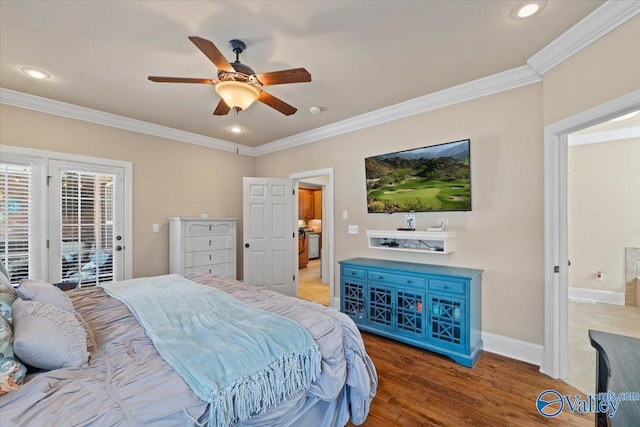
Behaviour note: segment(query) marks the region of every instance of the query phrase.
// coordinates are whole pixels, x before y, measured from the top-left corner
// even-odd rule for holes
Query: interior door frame
[[[544,188],[545,210],[545,246],[544,265],[545,272],[544,331],[544,351],[540,371],[554,378],[566,378],[569,373],[568,348],[568,217],[567,213],[568,197],[567,179],[568,173],[568,135],[572,133],[598,124],[640,108],[640,89],[545,127],[544,132]]]
[[[330,305],[336,308],[340,306],[340,298],[339,293],[336,297],[334,286],[335,282],[335,262],[334,239],[334,170],[332,166],[328,168],[292,173],[288,177],[294,181],[294,188],[296,188],[296,199],[298,195],[298,181],[313,178],[328,176],[329,178],[323,189],[322,234],[322,239],[323,247],[328,254],[329,260],[329,277]],[[297,229],[298,215],[298,202],[294,204],[294,213],[293,220],[295,229]],[[298,276],[296,273],[295,290],[297,296],[298,290]],[[294,265],[297,265],[297,254],[296,261]]]

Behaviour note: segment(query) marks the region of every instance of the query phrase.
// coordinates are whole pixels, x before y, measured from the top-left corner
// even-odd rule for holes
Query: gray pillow
[[[14,334],[13,347],[15,356],[28,365],[43,369],[49,370],[67,367],[79,367],[88,361],[89,354],[87,350],[87,335],[84,328],[73,312],[65,311],[55,306],[38,301],[27,301],[19,299],[14,302],[12,310]]]
[[[24,300],[33,301],[38,301],[50,304],[63,310],[74,313],[74,309],[73,305],[65,293],[57,287],[47,282],[33,279],[25,279],[20,281],[20,284],[16,291],[19,297]]]

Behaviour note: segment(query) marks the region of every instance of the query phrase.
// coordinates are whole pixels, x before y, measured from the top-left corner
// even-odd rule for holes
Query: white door
[[[269,289],[291,296],[295,296],[295,269],[298,261],[293,259],[297,254],[293,247],[297,242],[297,234],[293,221],[293,181],[289,179],[244,177],[243,182],[243,281],[248,284],[264,286]]]
[[[124,171],[119,167],[91,165],[77,162],[51,161],[49,170],[50,176],[49,191],[50,197],[49,240],[49,277],[52,282],[78,282],[80,286],[90,286],[105,282],[124,280],[124,246],[123,226],[124,208],[123,185]]]

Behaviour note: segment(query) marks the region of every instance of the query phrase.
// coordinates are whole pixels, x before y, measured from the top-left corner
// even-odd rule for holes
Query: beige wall
[[[199,216],[201,211],[208,211],[211,217],[229,217],[242,218],[242,176],[253,176],[254,158],[104,126],[3,105],[0,111],[0,142],[4,145],[9,145],[133,162],[133,262],[133,273],[135,277],[168,274],[168,216]],[[161,225],[159,233],[152,233],[153,222]],[[240,272],[242,251],[237,260]],[[242,230],[240,222],[239,238]]]
[[[544,120],[545,126],[582,112],[633,91],[640,89],[640,16],[637,16],[620,27],[546,73],[543,78]]]
[[[177,215],[196,215],[205,209],[213,216],[241,217],[242,175],[285,177],[291,173],[330,167],[335,169],[336,260],[357,256],[385,258],[485,269],[483,281],[483,331],[539,344],[543,343],[544,264],[543,127],[640,88],[640,57],[637,53],[640,36],[640,17],[637,17],[547,73],[541,83],[369,128],[253,159],[215,150],[4,106],[0,114],[1,143],[131,161],[134,165],[134,272],[136,276],[166,273],[168,245],[166,217]],[[439,217],[449,218],[449,229],[458,232],[457,250],[449,255],[396,253],[367,248],[365,229],[393,229],[402,225],[402,217],[395,215],[370,215],[366,213],[364,170],[364,156],[457,140],[465,138],[472,139],[473,212],[417,215],[419,229],[434,224]],[[347,235],[347,224],[359,224],[360,235]],[[150,233],[152,222],[162,222],[161,234]],[[349,211],[349,220],[342,220],[342,210]]]
[[[625,293],[625,247],[640,247],[640,138],[623,140],[575,146],[569,148],[569,175],[568,182],[569,204],[569,256],[571,264],[569,285],[575,287]],[[602,270],[604,274],[603,282],[596,281],[595,274],[596,270]]]
[[[542,343],[543,271],[543,175],[542,112],[541,85],[537,84],[331,138],[326,140],[259,157],[256,166],[256,175],[284,177],[291,173],[334,166],[335,180],[335,253],[337,261],[357,256],[449,265],[483,269],[483,330],[536,343]],[[457,232],[457,249],[453,254],[446,255],[385,251],[367,248],[366,229],[394,229],[404,225],[404,215],[367,214],[366,201],[364,158],[371,155],[458,140],[471,138],[473,211],[466,213],[417,213],[416,223],[419,230],[435,224],[440,217],[449,219],[449,228]],[[359,235],[347,235],[347,224],[358,224]],[[349,220],[342,220],[343,210],[348,210]],[[339,287],[339,269],[334,281]]]

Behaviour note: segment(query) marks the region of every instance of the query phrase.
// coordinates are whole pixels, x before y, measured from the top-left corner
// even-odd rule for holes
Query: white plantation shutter
[[[130,278],[132,274],[132,253],[125,249],[131,246],[132,212],[132,165],[126,162],[16,147],[0,144],[0,259],[7,268],[14,284],[25,278],[42,279],[54,284],[62,281],[79,282],[83,286]]]
[[[118,242],[116,234],[121,218],[117,211],[119,191],[119,174],[68,169],[61,167],[52,176],[58,182],[54,189],[58,187],[57,228],[56,240],[60,244],[53,253],[59,253],[62,261],[55,266],[56,270],[54,275],[62,281],[79,282],[80,286],[91,286],[115,280],[121,276],[119,269],[121,264],[117,261],[120,255],[114,246],[114,242]]]
[[[12,283],[16,283],[25,278],[30,277],[31,237],[30,233],[32,222],[32,167],[28,165],[5,163],[0,163],[0,259],[10,274]]]

